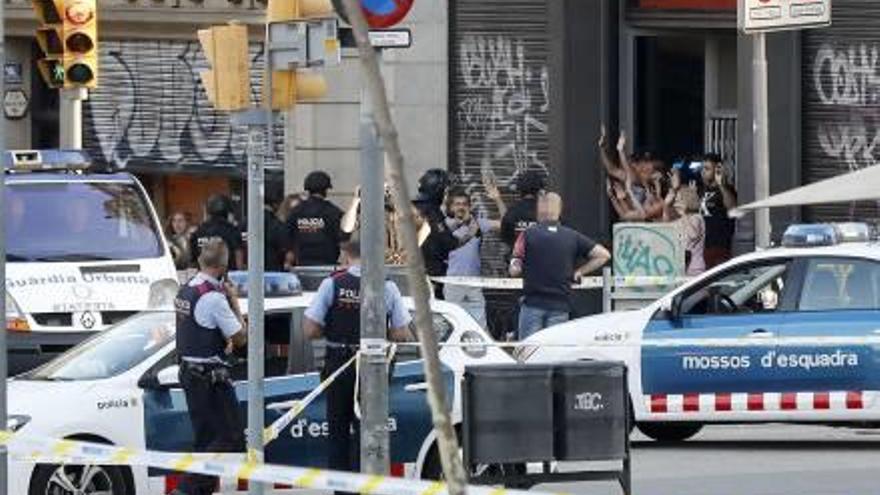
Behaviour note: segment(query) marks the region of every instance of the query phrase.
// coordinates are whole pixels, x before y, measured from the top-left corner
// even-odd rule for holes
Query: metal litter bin
[[[465,465],[500,463],[542,462],[553,458],[553,367],[544,365],[493,365],[466,367],[463,391],[464,434]]]
[[[554,417],[555,433],[555,459],[561,461],[585,461],[623,459],[627,457],[628,417],[629,410],[625,364],[617,362],[579,362],[556,366],[555,371]]]

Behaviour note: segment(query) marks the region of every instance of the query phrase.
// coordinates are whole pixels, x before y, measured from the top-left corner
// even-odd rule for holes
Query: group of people
[[[607,195],[620,221],[636,222],[671,222],[675,224],[682,238],[686,254],[686,274],[693,276],[730,259],[735,223],[727,212],[737,206],[737,192],[721,157],[716,154],[706,154],[696,159],[678,161],[670,168],[650,153],[627,153],[627,138],[621,131],[616,148],[616,157],[608,148],[607,136],[603,126],[598,143],[601,161],[607,173]]]

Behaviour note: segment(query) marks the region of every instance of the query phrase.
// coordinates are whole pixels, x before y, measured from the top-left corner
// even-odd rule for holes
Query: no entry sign
[[[374,29],[380,29],[392,27],[402,21],[413,7],[414,0],[360,0],[360,4],[370,27]],[[338,14],[348,23],[341,0],[332,0]]]
[[[739,28],[745,32],[764,32],[826,26],[831,23],[831,0],[739,0],[738,11]]]

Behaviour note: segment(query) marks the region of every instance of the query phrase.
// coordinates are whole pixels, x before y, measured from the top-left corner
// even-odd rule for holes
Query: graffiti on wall
[[[148,167],[184,168],[190,166],[242,167],[246,161],[245,150],[247,142],[247,129],[230,125],[228,113],[213,111],[200,82],[199,72],[208,68],[199,44],[193,41],[104,41],[100,58],[100,86],[92,92],[84,107],[85,124],[84,145],[97,160],[123,169],[134,163]],[[259,92],[262,49],[256,44],[251,47],[252,59],[252,90],[255,102]],[[276,130],[276,149],[281,150],[282,142]],[[279,164],[271,161],[270,166]]]
[[[525,41],[504,35],[470,35],[464,37],[459,45],[457,102],[454,117],[458,131],[456,156],[458,173],[462,184],[481,184],[480,178],[484,171],[491,170],[502,185],[509,184],[518,173],[528,169],[547,170],[547,147],[549,103],[549,75],[546,63],[530,63]]]
[[[817,50],[813,65],[813,89],[818,100],[823,106],[844,110],[850,117],[843,121],[831,119],[819,123],[816,138],[825,154],[843,164],[851,171],[880,163],[880,116],[877,112],[880,102],[880,45],[867,43],[839,44],[825,43]]]

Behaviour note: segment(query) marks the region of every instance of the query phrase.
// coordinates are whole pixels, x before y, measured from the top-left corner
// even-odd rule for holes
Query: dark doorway
[[[704,129],[705,43],[702,37],[641,37],[637,39],[636,81],[636,130],[635,143],[637,151],[649,151],[668,163],[676,159],[701,154],[704,148]]]

